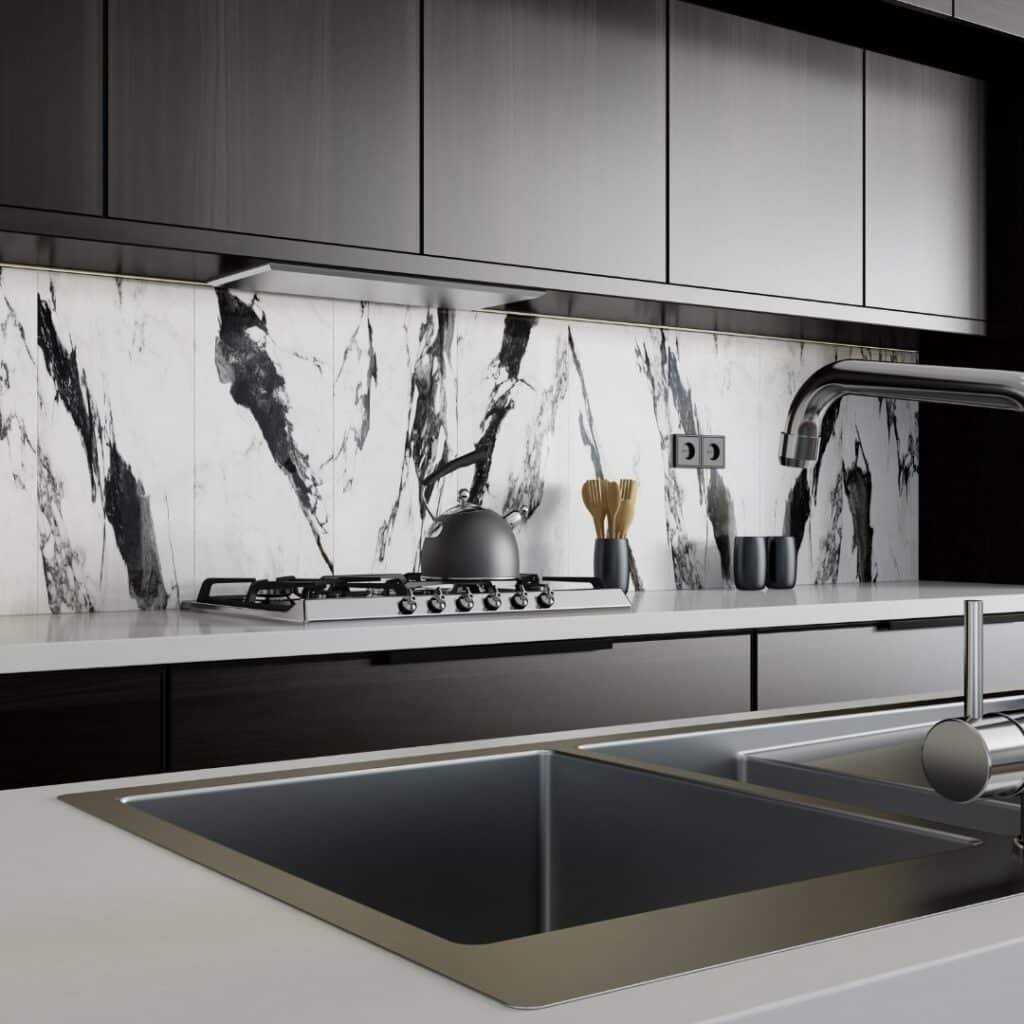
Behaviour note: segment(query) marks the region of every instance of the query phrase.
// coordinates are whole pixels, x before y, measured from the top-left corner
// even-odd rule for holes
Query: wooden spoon
[[[605,536],[614,537],[614,526],[620,503],[620,494],[619,485],[616,481],[601,480],[604,503],[604,511],[607,518],[607,531]]]
[[[597,538],[605,538],[604,525],[604,500],[601,480],[592,479],[584,482],[582,486],[582,500],[593,519]]]

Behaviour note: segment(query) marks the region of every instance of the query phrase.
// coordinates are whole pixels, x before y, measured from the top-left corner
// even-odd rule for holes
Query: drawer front
[[[0,677],[0,789],[101,779],[157,772],[161,770],[161,694],[159,669],[119,669],[7,675]]]
[[[173,770],[382,749],[636,723],[745,710],[749,707],[750,663],[747,636],[624,643],[598,650],[378,664],[367,658],[182,667],[172,676],[171,765]]]
[[[963,630],[958,625],[882,631],[869,627],[761,635],[758,641],[758,706],[763,709],[791,707],[837,702],[919,696],[959,696],[962,692]],[[1024,623],[992,623],[985,627],[985,658],[986,692],[993,693],[1024,689]]]

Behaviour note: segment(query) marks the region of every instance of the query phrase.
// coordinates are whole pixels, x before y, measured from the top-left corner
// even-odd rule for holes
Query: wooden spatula
[[[584,482],[582,486],[582,499],[594,522],[595,531],[598,538],[605,538],[604,520],[605,514],[604,509],[603,480],[592,479]]]
[[[612,535],[617,538],[626,538],[633,521],[635,515],[638,487],[637,481],[632,479],[622,479],[619,484],[619,492],[620,498],[616,517],[613,526]]]

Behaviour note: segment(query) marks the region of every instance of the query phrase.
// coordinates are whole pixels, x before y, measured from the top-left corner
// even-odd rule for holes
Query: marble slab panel
[[[196,425],[196,562],[200,576],[321,575],[333,571],[333,303],[323,300],[208,289],[196,291],[195,421]]]
[[[798,578],[799,583],[864,582],[916,579],[918,570],[918,432],[916,403],[845,398],[825,421],[821,451],[816,466],[804,471],[781,466],[777,459],[779,437],[791,397],[808,374],[838,359],[914,359],[913,353],[894,353],[812,344],[765,342],[762,365],[761,417],[764,425],[761,441],[763,528],[766,533],[791,532],[800,539]]]
[[[336,535],[335,557],[340,572],[403,572],[418,568],[420,543],[430,521],[418,485],[442,462],[459,454],[456,379],[455,315],[452,311],[376,304],[339,303],[335,304],[335,335],[334,434]],[[455,482],[448,477],[425,495],[431,509],[442,509],[454,502]]]
[[[39,399],[38,488],[41,564],[41,611],[157,609],[171,605],[194,588],[193,515],[194,446],[193,435],[193,290],[187,287],[53,272],[38,276],[37,317]]]
[[[3,585],[0,589],[0,614],[30,613],[36,611],[39,562],[36,447],[38,410],[36,372],[36,271],[0,268],[0,525],[0,566]]]
[[[573,325],[570,349],[573,429],[570,460],[574,486],[590,476],[634,477],[640,486],[637,514],[630,536],[634,586],[645,588],[686,588],[723,586],[731,577],[731,540],[738,522],[747,522],[756,499],[758,470],[751,456],[752,441],[756,436],[756,360],[742,359],[735,342],[710,335],[672,333],[656,329],[580,324]],[[669,464],[670,437],[674,433],[702,433],[727,435],[727,467],[723,470],[673,470]],[[593,532],[583,529],[587,519],[578,515],[580,529],[571,531],[573,561],[582,568],[588,564]]]
[[[503,514],[518,510],[525,513],[525,521],[516,528],[522,571],[566,576],[575,573],[568,546],[568,531],[582,509],[578,489],[570,486],[569,459],[569,326],[559,321],[481,313],[458,313],[457,318],[460,453],[488,446],[493,452],[489,461],[459,474],[458,483],[470,491],[470,499]]]

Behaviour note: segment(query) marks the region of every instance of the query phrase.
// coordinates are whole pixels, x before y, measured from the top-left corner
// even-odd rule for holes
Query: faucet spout
[[[1024,374],[1016,371],[894,363],[869,360],[840,360],[813,373],[802,385],[791,403],[780,445],[780,462],[784,465],[800,468],[813,464],[819,455],[822,421],[829,409],[844,396],[903,399],[925,402],[978,407],[1024,413]]]

